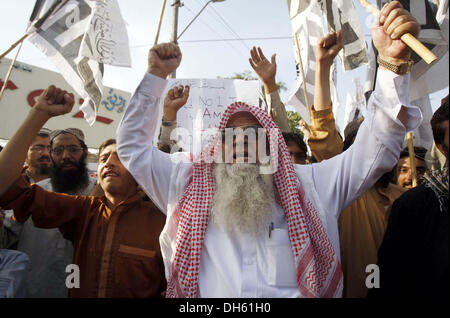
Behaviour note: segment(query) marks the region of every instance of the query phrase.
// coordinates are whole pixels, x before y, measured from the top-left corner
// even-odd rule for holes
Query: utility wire
[[[234,38],[224,39],[226,38],[218,39],[207,39],[193,40],[189,40],[179,41],[179,43],[187,43],[208,42],[220,42],[237,41],[248,40],[246,41],[267,40],[288,40],[286,39],[292,40],[293,36],[289,36],[287,37],[264,37],[244,38],[245,39],[239,38]],[[153,44],[143,44],[141,45],[131,46],[131,48],[136,48],[150,46]]]
[[[232,35],[239,39],[240,39],[240,36],[236,33],[222,16],[215,10],[213,6],[209,6],[207,9],[207,11],[213,10],[213,11],[217,17],[214,17],[212,13],[210,12],[208,13],[226,28]],[[240,42],[246,47],[246,50],[250,50],[250,49],[247,44],[243,41]],[[202,5],[199,0],[196,0],[196,2],[200,5]],[[218,17],[219,19],[216,18]]]
[[[294,38],[291,36],[287,37],[265,37],[245,38],[239,38],[221,39],[223,40],[217,39],[213,39],[195,40],[191,40],[179,41],[182,42],[186,42],[184,43],[191,42],[210,42],[229,41],[240,41],[244,40],[248,41],[263,40],[284,40],[288,39],[292,40]]]
[[[231,27],[226,21],[212,5],[210,8],[212,10],[213,10],[223,23],[231,32],[236,38],[241,39],[241,43],[249,50],[251,50],[251,49],[245,42]]]
[[[218,38],[222,39],[218,41],[226,41],[228,45],[240,55],[242,56],[242,53],[231,43],[230,43],[221,35],[213,28],[207,23],[205,22],[199,17],[198,20],[205,25],[214,33],[220,37]],[[195,16],[195,13],[190,8],[185,5],[184,6],[185,8]],[[178,41],[179,43],[188,42],[190,41]]]

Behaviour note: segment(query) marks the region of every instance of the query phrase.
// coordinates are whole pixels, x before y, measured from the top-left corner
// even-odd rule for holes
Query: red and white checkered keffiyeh
[[[305,194],[294,170],[289,153],[281,132],[267,113],[263,109],[238,102],[229,106],[222,116],[218,134],[193,163],[193,170],[192,177],[182,197],[175,208],[169,224],[169,232],[176,233],[176,239],[175,252],[172,259],[167,288],[166,297],[198,297],[198,280],[201,251],[210,213],[215,184],[213,170],[214,164],[210,160],[217,155],[220,145],[219,138],[220,132],[224,130],[231,115],[240,111],[249,111],[266,130],[276,128],[277,133],[275,139],[273,134],[268,134],[271,160],[277,160],[278,166],[274,176],[274,181],[277,187],[281,206],[284,210],[288,226],[288,230],[296,267],[297,284],[302,297],[340,297],[342,286],[342,272],[338,258],[319,217],[318,213]]]

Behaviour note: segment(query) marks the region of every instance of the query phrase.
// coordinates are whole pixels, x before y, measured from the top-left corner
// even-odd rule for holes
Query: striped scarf
[[[439,169],[431,171],[427,171],[427,172],[424,176],[425,181],[424,186],[431,188],[436,195],[438,199],[440,206],[440,212],[447,212],[448,208],[444,201],[449,198],[449,188],[448,159],[446,163],[441,170]]]

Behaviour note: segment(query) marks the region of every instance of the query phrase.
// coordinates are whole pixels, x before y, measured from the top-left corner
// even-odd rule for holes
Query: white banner
[[[190,95],[186,104],[177,112],[177,126],[182,134],[178,134],[179,139],[178,144],[184,151],[188,151],[194,154],[198,153],[211,139],[219,126],[222,115],[228,106],[237,101],[256,106],[261,106],[262,101],[259,99],[262,95],[259,81],[255,80],[249,81],[244,80],[222,79],[169,79],[169,84],[161,99],[159,115],[162,119],[163,107],[163,101],[168,90],[179,85],[190,85]],[[155,136],[154,144],[156,145],[158,136]]]

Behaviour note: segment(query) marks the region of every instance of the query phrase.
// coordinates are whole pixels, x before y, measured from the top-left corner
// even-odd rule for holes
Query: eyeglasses
[[[68,146],[59,146],[52,149],[51,150],[52,153],[58,156],[61,155],[66,149],[71,155],[75,155],[78,153],[83,150],[83,148],[78,146],[70,145]]]
[[[34,146],[29,149],[33,151],[44,152],[42,151],[46,150],[50,152],[51,149],[50,146],[38,145],[36,145]]]

